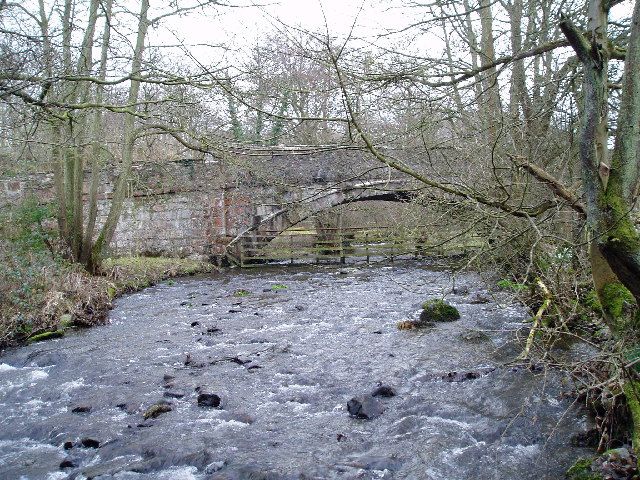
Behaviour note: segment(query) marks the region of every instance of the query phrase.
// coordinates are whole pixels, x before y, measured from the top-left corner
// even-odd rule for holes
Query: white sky
[[[235,0],[235,4],[246,5],[242,8],[219,7],[209,10],[205,16],[200,11],[185,17],[168,19],[151,34],[153,43],[171,44],[175,42],[175,35],[187,45],[192,46],[191,50],[197,57],[214,55],[209,48],[196,47],[200,45],[230,45],[240,48],[258,43],[261,36],[272,33],[284,25],[317,31],[328,29],[331,36],[345,38],[351,30],[352,25],[356,24],[355,35],[372,41],[374,36],[387,30],[405,25],[408,21],[403,10],[396,8],[401,2],[390,0],[266,0],[262,3],[258,0]]]

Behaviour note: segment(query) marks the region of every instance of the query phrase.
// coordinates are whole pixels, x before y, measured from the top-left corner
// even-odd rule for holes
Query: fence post
[[[366,261],[368,265],[370,263],[369,246],[369,234],[367,230],[365,233],[365,243]]]
[[[289,235],[290,241],[290,264],[293,264],[294,262],[294,253],[293,244],[294,246],[293,235],[291,234]]]

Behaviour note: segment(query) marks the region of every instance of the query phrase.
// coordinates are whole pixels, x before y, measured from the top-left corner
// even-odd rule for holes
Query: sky
[[[151,34],[156,43],[173,44],[177,40],[191,46],[191,50],[197,57],[215,55],[206,45],[231,45],[239,48],[257,44],[262,36],[277,30],[282,30],[285,26],[298,27],[309,30],[328,30],[330,35],[343,39],[351,32],[352,26],[356,24],[355,35],[372,42],[377,34],[388,29],[405,25],[408,20],[398,6],[401,2],[390,0],[276,0],[235,0],[235,4],[244,5],[239,8],[219,7],[206,15],[194,14],[185,17],[168,19]]]

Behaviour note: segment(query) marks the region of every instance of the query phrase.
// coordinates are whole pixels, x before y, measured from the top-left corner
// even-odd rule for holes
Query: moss
[[[603,209],[611,214],[607,224],[601,230],[608,232],[607,242],[614,244],[623,251],[630,252],[637,252],[640,248],[640,238],[629,214],[631,210],[628,205],[624,200],[621,193],[616,188],[608,188],[603,198]]]
[[[625,310],[625,305],[635,305],[635,300],[633,296],[625,286],[618,282],[611,282],[603,286],[599,292],[599,297],[604,313],[617,322],[624,320]]]
[[[234,297],[245,297],[251,294],[251,292],[247,290],[241,289],[234,291],[233,294]]]
[[[143,418],[146,420],[150,418],[156,418],[164,413],[172,411],[171,405],[164,403],[157,403],[148,408],[143,415]]]
[[[32,343],[42,341],[58,338],[64,336],[64,330],[56,330],[54,331],[49,331],[34,335],[28,338],[28,343]]]
[[[566,478],[569,480],[599,480],[602,478],[599,474],[592,472],[591,467],[594,460],[593,458],[581,458],[574,463],[566,472]]]
[[[65,314],[60,317],[59,324],[59,328],[62,330],[69,328],[73,326],[73,322],[72,315],[68,314]]]
[[[420,317],[420,321],[449,322],[457,320],[460,318],[460,313],[456,308],[440,299],[433,299],[425,302],[422,304],[423,311]]]
[[[283,290],[289,288],[285,285],[281,284],[275,284],[271,286],[271,290],[277,291],[278,290]]]
[[[585,307],[586,307],[593,312],[598,314],[602,314],[602,305],[598,297],[598,295],[595,289],[591,289],[585,294],[583,302]]]
[[[640,382],[636,381],[627,381],[624,387],[624,392],[632,419],[633,423],[632,440],[633,449],[637,450],[640,446]]]

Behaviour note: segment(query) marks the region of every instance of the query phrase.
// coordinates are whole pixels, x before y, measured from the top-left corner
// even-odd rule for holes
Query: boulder
[[[164,402],[160,402],[151,406],[147,409],[143,415],[143,418],[146,420],[150,418],[156,418],[162,414],[172,411],[172,407],[171,404]]]
[[[202,392],[198,394],[197,401],[198,406],[202,407],[215,408],[221,408],[221,398],[217,394]]]
[[[456,308],[440,299],[433,299],[424,302],[422,306],[423,310],[417,323],[444,322],[449,322],[457,320],[460,318],[460,314]]]
[[[353,398],[347,403],[348,414],[354,418],[370,420],[379,416],[383,413],[384,409],[377,399],[370,395],[367,395]]]

